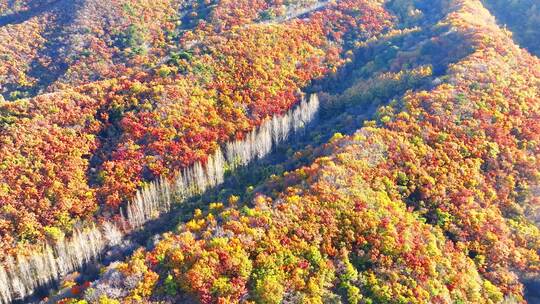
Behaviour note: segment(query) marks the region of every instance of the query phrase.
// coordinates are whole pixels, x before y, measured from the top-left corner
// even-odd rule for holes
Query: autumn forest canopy
[[[0,303],[264,303],[540,303],[540,59],[540,2],[525,0],[0,0]]]

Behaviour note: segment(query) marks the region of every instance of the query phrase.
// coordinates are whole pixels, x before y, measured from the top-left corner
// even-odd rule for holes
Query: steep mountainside
[[[0,262],[0,301],[77,303],[537,303],[540,280],[540,62],[538,55],[538,8],[533,2],[497,0],[288,0],[130,0],[22,1],[0,0]]]

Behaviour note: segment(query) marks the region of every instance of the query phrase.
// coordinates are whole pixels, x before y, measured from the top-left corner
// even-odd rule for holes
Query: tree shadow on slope
[[[64,2],[71,2],[64,0],[37,0],[31,1],[28,5],[28,9],[14,12],[9,14],[0,14],[0,27],[5,26],[11,24],[19,24],[24,22],[28,20],[45,12],[50,11],[56,8],[56,7]],[[16,4],[12,2],[8,6],[11,8]]]

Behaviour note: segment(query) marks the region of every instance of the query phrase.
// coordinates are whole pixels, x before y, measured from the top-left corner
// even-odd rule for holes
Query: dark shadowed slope
[[[483,2],[487,8],[491,11],[493,15],[497,17],[499,23],[507,27],[513,34],[515,40],[518,44],[527,49],[536,56],[540,56],[540,2],[536,0],[483,0]]]

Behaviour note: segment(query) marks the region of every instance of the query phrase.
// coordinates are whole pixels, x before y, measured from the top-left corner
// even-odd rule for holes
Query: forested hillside
[[[533,1],[451,0],[228,1],[148,0],[0,1],[0,155],[0,261],[0,301],[87,303],[532,303],[540,300],[540,169],[540,62],[538,55],[538,8]]]

